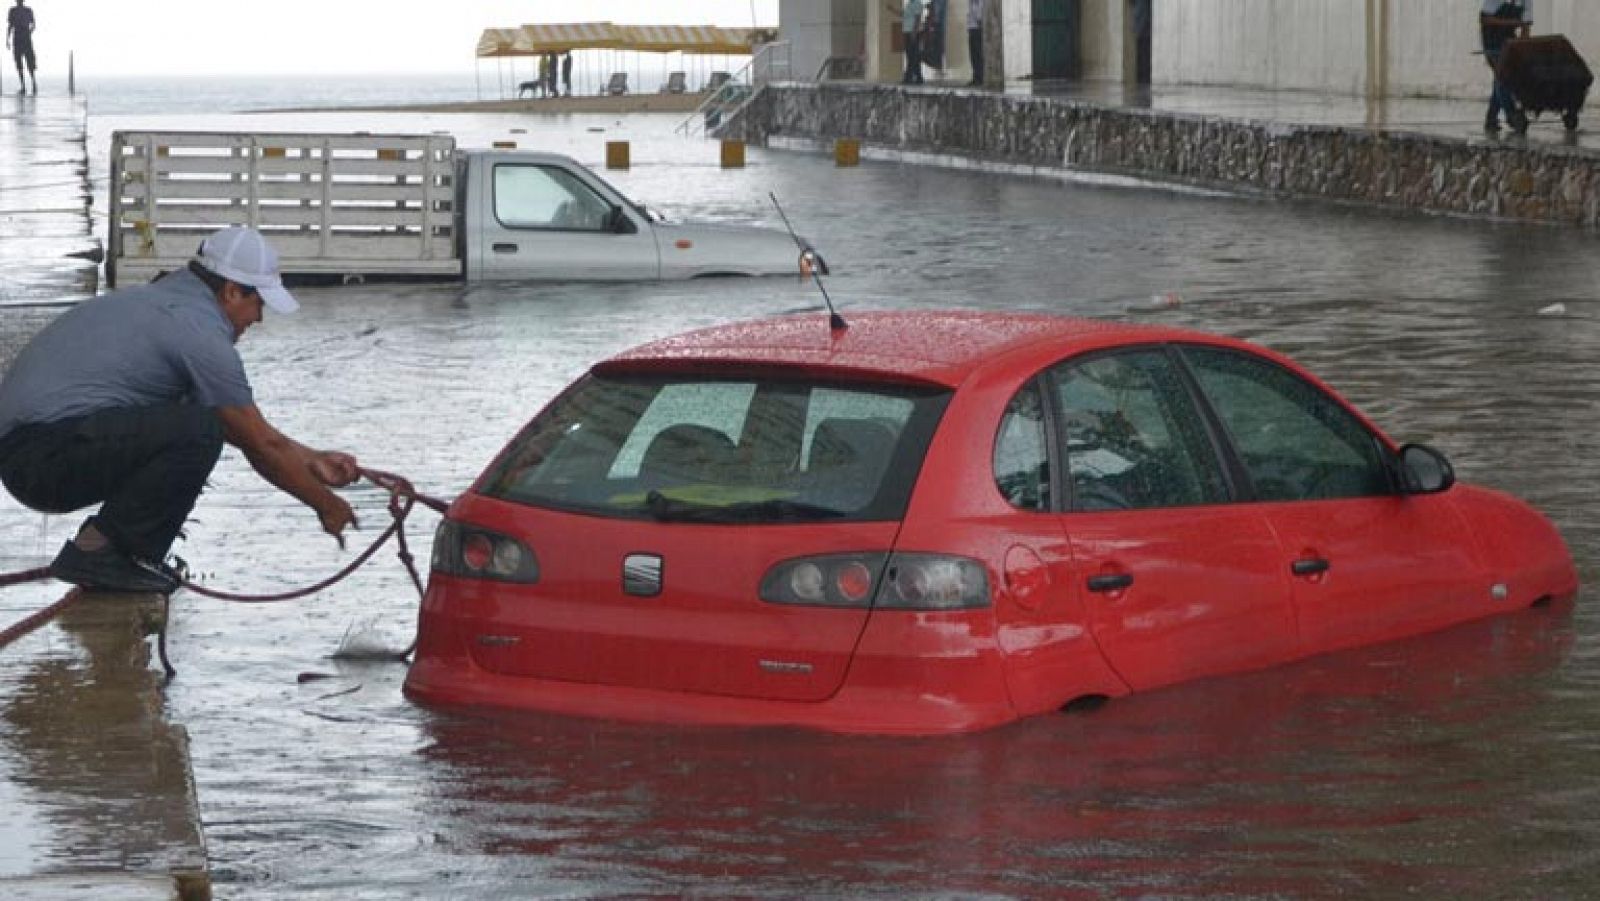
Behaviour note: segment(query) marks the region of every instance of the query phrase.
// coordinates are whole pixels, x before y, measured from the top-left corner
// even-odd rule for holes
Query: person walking
[[[16,0],[14,7],[8,11],[8,22],[6,36],[7,46],[11,48],[19,79],[19,93],[27,93],[28,81],[32,80],[32,92],[37,96],[36,59],[32,38],[35,27],[35,18],[32,9],[25,5],[25,0]]]
[[[562,55],[561,62],[561,77],[564,96],[572,97],[572,69],[573,63],[572,52],[569,50]]]
[[[1480,12],[1480,29],[1484,58],[1494,74],[1484,127],[1487,132],[1498,132],[1500,128],[1500,113],[1504,112],[1514,131],[1526,131],[1526,115],[1521,111],[1509,89],[1498,76],[1498,66],[1507,42],[1517,36],[1527,37],[1531,31],[1532,15],[1529,0],[1483,0]]]
[[[550,56],[542,53],[539,58],[538,69],[538,92],[541,97],[548,98],[551,80],[550,63]]]
[[[972,74],[968,86],[981,86],[984,80],[983,29],[984,0],[969,0],[967,15],[967,28],[969,55]]]
[[[902,32],[905,50],[906,67],[902,80],[902,84],[923,84],[921,49],[921,21],[924,11],[926,0],[903,0],[902,15]]]
[[[236,446],[264,479],[314,510],[323,530],[343,544],[343,531],[357,522],[351,506],[330,489],[350,484],[361,475],[355,457],[344,452],[313,450],[272,427],[257,406],[235,343],[263,316],[263,308],[292,313],[299,305],[282,284],[277,253],[259,232],[235,225],[207,237],[188,266],[146,285],[121,289],[81,303],[49,324],[23,348],[0,382],[0,481],[18,501],[37,512],[64,513],[100,504],[48,567],[53,577],[90,589],[171,594],[179,584],[178,574],[163,563],[217,462],[224,442]]]

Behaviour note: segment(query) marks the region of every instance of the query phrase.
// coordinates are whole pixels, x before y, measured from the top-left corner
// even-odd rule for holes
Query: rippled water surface
[[[316,598],[273,607],[236,606],[180,594],[174,603],[170,716],[188,726],[218,896],[245,899],[645,895],[997,897],[1585,897],[1600,893],[1600,623],[1589,608],[1533,610],[1405,642],[1119,700],[1092,714],[1047,716],[979,735],[929,740],[850,738],[783,730],[677,729],[541,716],[459,716],[416,708],[401,696],[402,665],[330,659],[350,633],[369,645],[404,647],[413,624],[417,595],[388,552],[349,581]],[[605,139],[632,139],[634,169],[607,177],[672,217],[777,222],[765,195],[772,190],[835,266],[829,290],[844,309],[982,307],[1156,321],[1233,334],[1288,352],[1322,375],[1402,440],[1425,440],[1450,452],[1462,477],[1519,493],[1557,520],[1588,582],[1600,572],[1595,411],[1600,403],[1600,260],[1593,235],[872,163],[842,171],[820,156],[752,150],[747,170],[719,171],[715,145],[672,139],[670,118],[252,117],[246,127],[454,132],[476,147],[505,136],[600,163]],[[240,344],[265,412],[306,444],[347,449],[441,497],[461,491],[519,425],[592,362],[641,341],[700,325],[815,306],[818,296],[798,281],[772,279],[668,285],[368,285],[301,289],[302,315],[270,319]],[[304,509],[258,480],[236,453],[227,453],[179,551],[216,587],[261,592],[313,582],[347,561]],[[51,554],[77,519],[41,520],[4,500],[0,519],[10,564]],[[352,490],[369,538],[388,521],[380,491]],[[90,145],[103,153],[107,128],[140,123],[95,121]],[[412,532],[424,550],[435,518],[417,514]]]

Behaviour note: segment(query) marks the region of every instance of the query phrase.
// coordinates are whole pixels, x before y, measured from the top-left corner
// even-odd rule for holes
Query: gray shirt
[[[53,321],[24,348],[0,381],[0,437],[20,425],[57,421],[108,409],[189,403],[212,407],[252,405],[253,395],[234,341],[234,330],[209,288],[194,274],[182,269],[155,283],[123,289],[79,304]]]

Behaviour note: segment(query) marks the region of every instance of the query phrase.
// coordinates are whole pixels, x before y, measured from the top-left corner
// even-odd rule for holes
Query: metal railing
[[[707,96],[685,120],[676,127],[675,132],[690,137],[703,135],[738,113],[753,97],[760,87],[770,82],[793,80],[793,65],[791,44],[785,40],[760,45],[753,54],[750,62],[726,79],[714,84]]]

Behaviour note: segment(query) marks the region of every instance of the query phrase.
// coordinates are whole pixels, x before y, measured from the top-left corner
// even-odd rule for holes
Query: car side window
[[[1150,349],[1094,357],[1083,361],[1069,361],[1051,371],[1062,421],[1060,427],[1071,483],[1071,508],[1077,510],[1138,509],[1220,503],[1230,499],[1226,481],[1202,419],[1173,359],[1164,350]]]
[[[506,228],[555,230],[602,231],[611,206],[570,171],[554,166],[501,164],[494,167],[494,210],[498,221]]]
[[[1032,382],[1009,401],[996,437],[993,455],[993,468],[996,485],[1002,496],[1015,508],[1033,511],[1048,511],[1051,505],[1051,491],[1043,396],[1036,382]]]
[[[1320,388],[1277,364],[1238,352],[1215,348],[1187,347],[1182,350],[1202,388],[1226,428],[1250,478],[1258,500],[1293,501],[1383,495],[1393,491],[1381,443],[1354,415]]]

